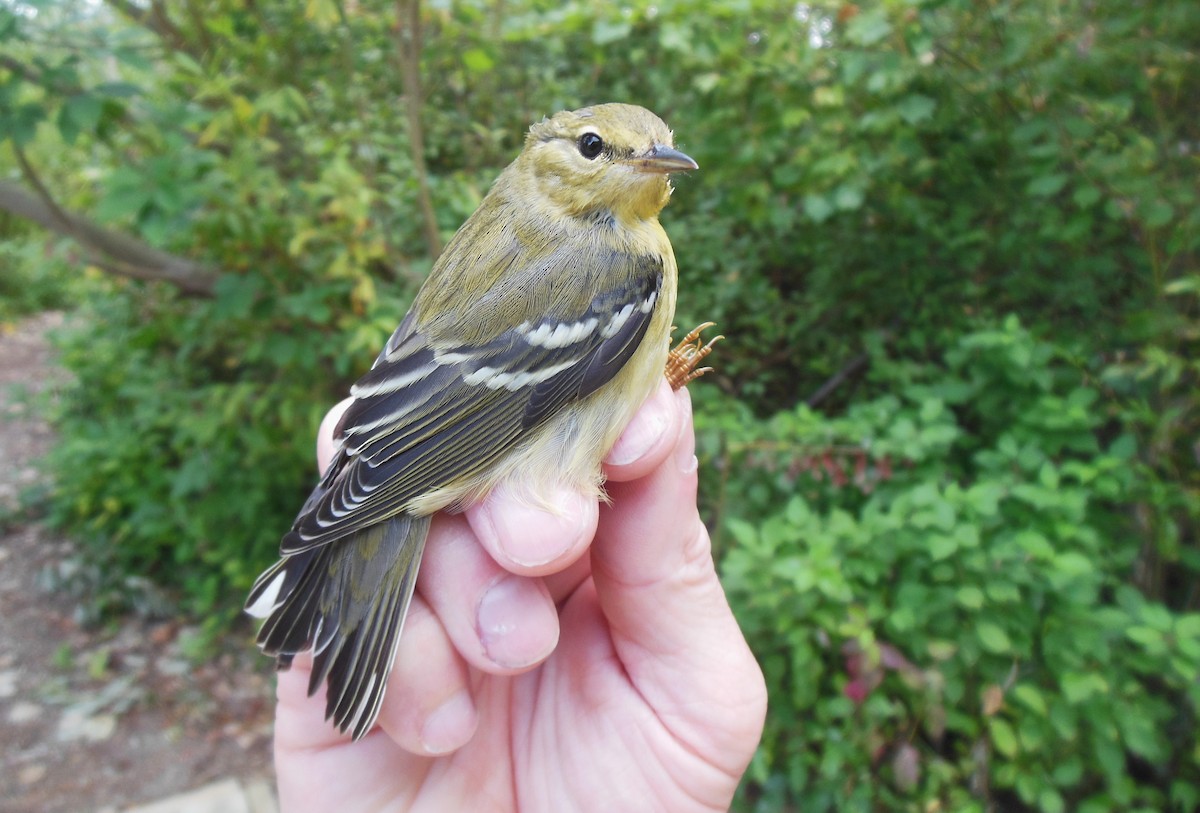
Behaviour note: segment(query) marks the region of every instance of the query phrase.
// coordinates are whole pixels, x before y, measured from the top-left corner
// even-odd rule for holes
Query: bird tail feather
[[[326,719],[332,719],[340,731],[352,730],[355,741],[366,735],[378,717],[405,617],[412,595],[431,518],[400,515],[329,543],[285,556],[261,576],[250,591],[245,610],[252,615],[266,618],[258,636],[259,648],[276,657],[278,669],[287,670],[296,654],[312,649],[315,658],[307,692],[311,695],[327,682]]]

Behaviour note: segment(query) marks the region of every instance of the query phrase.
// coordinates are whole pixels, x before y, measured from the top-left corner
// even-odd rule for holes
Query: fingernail
[[[690,397],[685,390],[681,390],[677,397],[682,399],[682,417],[680,430],[683,435],[677,441],[675,453],[675,460],[680,472],[685,475],[690,475],[698,469],[698,460],[695,454],[695,436],[693,424],[691,419],[692,409]]]
[[[540,497],[538,504],[530,504],[517,495],[493,493],[482,511],[487,527],[480,530],[493,536],[489,542],[496,548],[501,549],[512,562],[523,567],[538,567],[559,559],[577,544],[589,525],[590,518],[596,511],[595,502],[570,489],[557,489]]]
[[[444,754],[463,746],[473,735],[477,722],[475,707],[471,697],[467,691],[463,690],[455,694],[430,714],[421,729],[420,737],[422,745],[428,754]]]
[[[660,440],[670,425],[669,405],[656,393],[645,404],[631,423],[624,431],[605,458],[606,463],[617,466],[630,464],[646,455]]]
[[[477,631],[487,657],[501,668],[518,669],[538,663],[550,654],[557,642],[557,615],[552,603],[535,586],[534,582],[514,576],[502,576],[489,588],[480,602],[477,612]],[[546,640],[546,629],[554,629],[551,640]]]

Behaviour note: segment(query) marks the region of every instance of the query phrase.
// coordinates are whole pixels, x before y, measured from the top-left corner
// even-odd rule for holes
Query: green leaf
[[[1125,433],[1118,436],[1111,444],[1108,449],[1108,454],[1120,460],[1130,460],[1137,454],[1137,439],[1131,434]]]
[[[491,56],[484,50],[480,48],[475,48],[465,51],[462,55],[462,59],[468,70],[474,73],[485,73],[490,71],[495,67],[495,63]]]
[[[1055,784],[1061,787],[1073,787],[1079,782],[1083,775],[1083,765],[1078,756],[1074,755],[1055,765],[1051,773],[1051,777]]]
[[[999,717],[993,717],[988,720],[988,725],[991,741],[997,751],[1009,758],[1014,757],[1018,750],[1018,741],[1014,729],[1007,721]]]
[[[1018,546],[1031,556],[1044,560],[1052,560],[1055,555],[1055,550],[1048,540],[1041,534],[1032,530],[1024,530],[1017,533],[1015,541]],[[1041,490],[1034,492],[1026,488],[1014,490],[1029,494],[1046,494],[1049,493]]]
[[[1171,782],[1170,791],[1170,801],[1173,809],[1184,810],[1195,810],[1200,808],[1200,785],[1181,779],[1177,779]]]
[[[737,518],[730,518],[727,523],[730,532],[738,543],[748,548],[752,548],[758,546],[759,536],[756,526],[750,523]]]
[[[954,555],[959,549],[959,542],[957,538],[949,534],[935,534],[928,541],[928,551],[933,561],[942,561]]]
[[[1133,626],[1126,629],[1125,633],[1128,638],[1133,641],[1147,647],[1158,647],[1162,645],[1164,640],[1163,633],[1157,630],[1147,626]]]
[[[914,125],[931,117],[936,106],[935,100],[927,96],[919,94],[911,94],[904,97],[896,104],[896,108],[902,119],[910,125]]]
[[[58,127],[63,139],[69,144],[73,144],[80,133],[91,133],[96,130],[104,111],[103,101],[97,96],[87,93],[73,95],[65,101],[59,111]]]
[[[711,92],[716,88],[720,81],[720,74],[713,72],[704,72],[694,76],[692,82],[694,87],[699,91],[706,94]]]
[[[847,185],[843,185],[838,187],[834,194],[834,204],[837,209],[842,211],[853,210],[860,208],[863,202],[863,193],[861,189]]]
[[[326,30],[334,26],[341,20],[342,10],[337,0],[306,0],[304,11],[304,17],[312,22],[318,29]]]
[[[31,103],[25,103],[8,110],[0,109],[0,141],[10,137],[17,145],[25,146],[32,142],[36,134],[37,127],[45,117],[45,111],[42,106]]]
[[[1050,197],[1061,191],[1069,179],[1068,174],[1056,173],[1037,177],[1029,183],[1026,190],[1028,194],[1037,197]]]
[[[190,55],[182,51],[171,51],[171,59],[177,68],[187,74],[197,77],[203,76],[205,72],[203,67]]]
[[[1159,729],[1155,722],[1140,715],[1117,715],[1117,726],[1121,733],[1122,739],[1128,749],[1134,753],[1154,764],[1162,762],[1166,755]]]
[[[100,83],[92,88],[92,92],[98,95],[114,98],[123,99],[130,98],[140,94],[142,90],[139,86],[129,82],[118,81]]]
[[[1021,601],[1021,593],[1019,588],[1010,582],[997,580],[991,580],[985,586],[985,591],[989,599],[994,602],[1001,604],[1008,603],[1017,603]]]
[[[976,627],[976,636],[985,649],[995,654],[1005,654],[1012,650],[1012,643],[1007,633],[999,626],[991,622],[980,622]]]
[[[1200,641],[1200,613],[1190,613],[1178,617],[1175,622],[1174,627],[1175,635],[1181,639],[1185,639],[1195,641]]]
[[[96,214],[102,221],[116,221],[140,214],[149,204],[153,196],[153,190],[135,168],[120,168],[110,176],[103,196],[96,207]]]
[[[1149,205],[1145,210],[1144,219],[1145,224],[1150,228],[1160,228],[1166,226],[1174,219],[1175,213],[1173,207],[1165,201],[1160,200],[1156,200]]]
[[[886,9],[877,7],[861,13],[852,18],[846,28],[846,37],[847,41],[863,46],[869,46],[877,43],[889,35],[892,31],[892,27],[886,16]]]
[[[214,304],[214,312],[226,319],[243,318],[249,317],[263,285],[263,280],[260,276],[226,273],[219,278],[216,285],[216,300]]]
[[[659,43],[665,50],[686,53],[690,50],[692,42],[692,28],[684,24],[673,22],[666,22],[662,26],[659,33]]]
[[[803,203],[805,214],[813,221],[819,223],[823,222],[829,218],[834,212],[835,208],[825,196],[819,195],[805,195]]]
[[[1054,788],[1044,787],[1038,794],[1037,798],[1039,810],[1045,813],[1062,813],[1065,809],[1065,803],[1062,796]]]
[[[592,42],[596,45],[601,46],[608,45],[617,41],[628,38],[632,31],[632,24],[624,20],[614,22],[606,20],[596,20],[593,25],[591,34]]]
[[[982,607],[984,602],[984,596],[982,591],[978,587],[972,586],[965,586],[958,589],[955,594],[956,602],[960,605],[969,609],[978,609]]]
[[[1072,196],[1073,200],[1078,207],[1083,208],[1090,208],[1102,199],[1102,192],[1098,187],[1090,185],[1084,185],[1076,188]]]
[[[1094,673],[1066,672],[1060,679],[1060,686],[1066,699],[1073,705],[1081,704],[1097,694],[1107,694],[1108,686],[1106,682],[1101,676]]]
[[[1048,707],[1040,690],[1031,684],[1027,683],[1018,683],[1011,691],[1013,697],[1034,712],[1043,717],[1048,715]]]
[[[18,32],[18,17],[8,9],[0,7],[0,42],[13,38]]]
[[[1098,763],[1109,782],[1115,785],[1124,774],[1125,755],[1118,743],[1114,740],[1102,735],[1094,738],[1092,743],[1096,762]]]
[[[816,87],[813,91],[813,105],[816,107],[842,107],[845,103],[845,92],[843,87],[839,85],[823,85]]]
[[[1095,569],[1091,561],[1084,555],[1076,551],[1069,551],[1053,556],[1052,560],[1055,570],[1060,574],[1074,578],[1092,574]]]
[[[1164,292],[1169,295],[1173,295],[1190,294],[1200,292],[1200,275],[1190,275],[1169,282],[1163,287]]]

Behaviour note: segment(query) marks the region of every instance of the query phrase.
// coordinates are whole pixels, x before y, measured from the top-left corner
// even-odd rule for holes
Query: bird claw
[[[716,323],[706,322],[693,329],[670,351],[665,369],[665,375],[673,390],[677,390],[705,374],[712,371],[711,367],[697,367],[699,363],[712,352],[714,345],[726,337],[719,335],[705,343],[700,338],[700,333]]]

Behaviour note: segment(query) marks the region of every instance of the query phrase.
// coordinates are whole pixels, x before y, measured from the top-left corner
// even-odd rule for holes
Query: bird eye
[[[602,151],[604,147],[603,139],[595,133],[591,132],[586,132],[580,138],[578,144],[578,148],[581,155],[589,160],[595,159]]]

